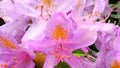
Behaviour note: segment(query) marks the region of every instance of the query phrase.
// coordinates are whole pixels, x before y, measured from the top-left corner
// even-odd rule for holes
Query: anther
[[[112,20],[108,20],[108,23],[112,22],[110,21]]]
[[[15,66],[11,66],[11,68],[17,68]]]
[[[58,60],[60,58],[60,54],[55,54],[55,56]]]
[[[68,54],[67,59],[70,60],[70,56]]]
[[[65,57],[66,56],[61,56],[61,60],[63,61]]]
[[[6,64],[3,65],[5,66],[3,67],[8,68],[8,65]]]
[[[57,50],[54,52],[58,53],[59,51],[59,49],[55,49]]]
[[[13,57],[14,60],[16,60],[16,57]]]
[[[67,48],[64,48],[64,51],[67,51]]]

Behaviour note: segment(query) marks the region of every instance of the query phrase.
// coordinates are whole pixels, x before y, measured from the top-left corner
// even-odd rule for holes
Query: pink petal
[[[53,55],[47,55],[46,60],[45,60],[43,68],[55,68],[53,67],[57,64],[56,59]]]
[[[69,52],[67,52],[67,55],[71,57],[68,59],[63,60],[71,66],[71,68],[83,68],[82,64],[80,62],[77,58],[78,57],[73,56],[73,54]]]
[[[31,41],[23,42],[23,46],[26,47],[28,49],[35,51],[41,51],[47,53],[53,51],[55,51],[53,50],[57,47],[55,46],[59,44],[55,42],[50,40],[40,40],[42,41],[36,40],[38,41],[34,40],[35,41],[29,40]],[[25,45],[26,45],[27,46],[25,46]]]

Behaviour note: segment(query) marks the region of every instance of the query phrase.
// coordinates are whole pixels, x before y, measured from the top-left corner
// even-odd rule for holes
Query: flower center
[[[120,65],[118,61],[116,59],[111,66],[111,68],[120,68]]]
[[[69,54],[67,54],[68,50],[68,49],[63,47],[61,43],[55,50],[56,51],[51,51],[50,54],[55,56],[55,57],[57,60],[57,62],[62,61],[62,62],[66,59],[70,60],[71,58]]]
[[[46,11],[49,12],[49,9],[52,5],[53,7],[53,1],[51,0],[42,0],[42,2],[46,7]]]
[[[52,0],[42,0],[43,4],[50,7],[52,4]]]
[[[9,49],[17,49],[17,48],[14,43],[4,37],[0,36],[0,41],[2,42],[3,46]]]
[[[64,40],[68,38],[68,34],[67,30],[64,29],[61,25],[57,25],[56,27],[52,32],[52,38],[58,40]]]

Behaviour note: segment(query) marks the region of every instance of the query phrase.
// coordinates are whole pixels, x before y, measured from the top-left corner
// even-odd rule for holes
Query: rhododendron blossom
[[[120,14],[119,10],[120,6],[120,1],[118,0],[0,0],[0,68],[120,68],[120,48],[119,44],[120,40]]]
[[[65,15],[62,13],[58,13],[54,14],[46,24],[46,27],[43,33],[45,35],[43,39],[39,40],[39,38],[37,39],[38,38],[31,40],[33,39],[25,40],[24,39],[27,39],[24,37],[23,36],[23,42],[25,41],[26,44],[28,49],[30,49],[36,51],[41,51],[46,53],[46,60],[44,66],[44,68],[48,68],[46,67],[52,68],[58,63],[61,61],[64,61],[68,63],[73,68],[80,68],[78,67],[82,68],[82,66],[80,62],[79,62],[75,56],[73,56],[72,51],[76,49],[86,47],[93,43],[96,39],[97,33],[96,29],[87,29],[90,27],[81,27],[82,25],[81,23],[81,26],[76,25],[75,22],[74,22],[67,17],[67,15]],[[94,33],[94,37],[93,35]]]

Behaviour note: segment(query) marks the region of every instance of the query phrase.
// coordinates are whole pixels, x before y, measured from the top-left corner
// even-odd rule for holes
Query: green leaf
[[[116,4],[110,4],[114,7],[112,8],[119,8],[120,7],[120,3],[114,3]]]
[[[120,14],[111,14],[110,17],[118,19],[120,19]]]
[[[120,18],[118,21],[118,25],[120,26]]]
[[[68,64],[64,62],[61,62],[54,67],[55,68],[71,68]]]
[[[73,51],[74,56],[86,56],[86,55],[82,50],[78,49]]]

